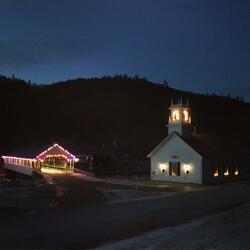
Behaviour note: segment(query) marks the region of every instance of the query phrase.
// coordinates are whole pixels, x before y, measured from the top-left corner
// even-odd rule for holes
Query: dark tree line
[[[0,154],[21,146],[46,144],[56,142],[67,144],[73,144],[80,147],[85,145],[92,146],[111,152],[115,155],[129,158],[144,159],[148,152],[168,134],[165,126],[168,122],[169,108],[172,97],[176,100],[180,97],[184,99],[188,97],[192,107],[192,120],[200,132],[219,133],[226,136],[244,131],[245,138],[250,138],[249,125],[250,105],[239,100],[222,96],[194,94],[173,89],[167,82],[163,84],[154,84],[139,76],[131,77],[118,75],[113,77],[109,77],[86,79],[81,78],[42,86],[29,83],[13,78],[0,77],[0,99],[1,119],[0,142]]]

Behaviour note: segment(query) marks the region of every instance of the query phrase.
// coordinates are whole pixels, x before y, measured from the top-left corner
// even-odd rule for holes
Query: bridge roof
[[[54,144],[54,145],[48,148],[38,155],[37,154],[36,159],[40,160],[44,160],[46,158],[50,156],[59,156],[64,157],[70,160],[75,160],[76,158],[75,156],[61,146],[57,144]]]
[[[75,155],[72,154],[72,153],[65,149],[63,147],[56,143],[55,143],[51,146],[52,145],[33,146],[17,148],[17,149],[5,155],[11,157],[15,157],[31,159],[37,159],[44,160],[46,157],[54,155],[60,156],[59,155],[64,157],[68,159],[76,159]],[[78,151],[74,150],[75,153],[76,151],[79,155]]]

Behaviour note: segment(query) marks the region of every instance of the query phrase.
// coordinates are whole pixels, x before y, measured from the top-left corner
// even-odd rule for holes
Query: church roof
[[[165,144],[165,142],[175,135],[182,139],[182,140],[192,148],[199,154],[204,158],[217,159],[222,159],[235,160],[235,158],[239,159],[239,157],[245,157],[249,155],[250,148],[248,147],[246,142],[240,138],[236,136],[232,137],[229,136],[225,138],[214,134],[196,134],[189,138],[184,138],[177,133],[173,131],[169,136],[162,141],[147,157],[151,157],[159,148]]]
[[[241,136],[232,134],[227,136],[222,136],[214,134],[196,134],[198,135],[193,135],[191,139],[187,139],[181,138],[185,141],[204,157],[208,158],[219,159],[227,159],[233,161],[237,159],[243,159],[250,158],[249,154],[250,150],[249,143]]]
[[[196,151],[201,155],[204,157],[213,158],[218,158],[225,157],[227,154],[227,150],[225,147],[223,140],[219,137],[213,134],[198,134],[196,135],[192,135],[192,137],[188,138],[184,138],[180,136],[184,142],[185,141],[188,144]]]

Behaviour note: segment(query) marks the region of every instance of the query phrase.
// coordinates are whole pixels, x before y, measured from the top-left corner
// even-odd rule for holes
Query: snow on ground
[[[184,250],[193,249],[214,250],[221,249],[236,250],[240,249],[245,250],[250,249],[250,202],[248,204],[219,213],[204,217],[176,227],[168,227],[158,230],[152,231],[140,236],[131,239],[123,240],[96,248],[95,250],[105,250],[142,249],[186,249]]]

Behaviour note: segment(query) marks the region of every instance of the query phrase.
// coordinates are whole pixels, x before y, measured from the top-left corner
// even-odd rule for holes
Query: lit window
[[[188,122],[188,112],[189,111],[185,110],[183,112],[183,120],[187,122]]]
[[[219,175],[218,169],[216,170],[215,171],[213,175],[215,176],[213,177],[218,177]]]
[[[229,176],[229,172],[227,168],[225,172],[224,171],[224,176]]]
[[[239,175],[239,172],[237,168],[234,173],[234,175],[237,175],[235,176]]]
[[[180,176],[180,162],[169,162],[169,175],[176,176]]]
[[[173,120],[174,121],[178,121],[180,118],[179,110],[174,110],[172,114]]]

